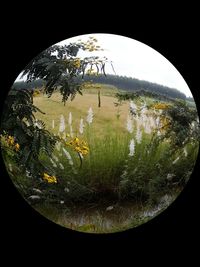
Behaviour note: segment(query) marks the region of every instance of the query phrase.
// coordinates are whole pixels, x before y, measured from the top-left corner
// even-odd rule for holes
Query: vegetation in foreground
[[[181,191],[187,182],[192,172],[196,159],[198,151],[197,127],[198,123],[195,112],[183,102],[172,103],[168,102],[159,102],[155,99],[140,97],[124,100],[120,98],[116,99],[111,89],[102,90],[102,108],[97,107],[97,94],[91,89],[64,106],[60,102],[57,92],[49,99],[41,95],[35,96],[33,102],[37,108],[36,119],[38,131],[42,131],[45,123],[48,133],[56,138],[55,146],[50,157],[46,155],[44,151],[40,151],[39,156],[40,163],[44,168],[39,174],[36,180],[28,169],[23,175],[23,166],[16,165],[15,161],[20,153],[21,144],[17,143],[15,137],[3,135],[1,139],[4,149],[4,158],[10,175],[14,183],[26,200],[45,216],[60,224],[80,231],[97,232],[112,232],[136,226],[150,219],[168,206]],[[188,123],[188,116],[192,117]],[[39,110],[45,111],[43,115]]]
[[[79,50],[85,50],[90,52],[102,50],[97,43],[97,39],[90,36],[88,41],[84,42],[80,41],[62,46],[56,45],[48,48],[31,61],[23,71],[21,75],[27,77],[26,84],[39,80],[44,81],[43,89],[35,90],[12,88],[6,99],[1,124],[1,143],[3,155],[8,171],[15,185],[26,200],[44,215],[54,221],[68,227],[82,231],[93,232],[112,232],[136,226],[156,215],[170,204],[187,182],[192,171],[197,157],[199,142],[199,120],[195,106],[189,106],[183,101],[167,97],[154,92],[143,92],[139,87],[137,92],[118,92],[113,100],[113,93],[103,96],[103,88],[98,86],[96,94],[85,94],[87,101],[83,101],[85,96],[77,102],[75,97],[77,93],[82,94],[84,90],[94,90],[85,86],[86,77],[102,74],[106,77],[105,64],[112,64],[106,57],[100,58],[94,55],[82,59],[78,57]],[[60,104],[54,97],[58,91],[61,99],[67,109],[61,113]],[[74,105],[69,105],[69,100],[73,100]],[[95,99],[95,105],[89,101]],[[43,103],[38,103],[41,98]],[[111,99],[112,103],[108,104]]]

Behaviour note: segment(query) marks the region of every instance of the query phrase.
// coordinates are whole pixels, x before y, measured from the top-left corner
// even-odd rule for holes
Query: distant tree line
[[[167,96],[171,98],[177,98],[185,100],[193,101],[193,98],[190,97],[186,98],[185,94],[174,88],[172,88],[158,84],[146,81],[128,77],[122,76],[112,75],[108,74],[110,75],[97,75],[99,76],[91,75],[85,75],[84,80],[85,81],[91,81],[94,83],[107,84],[112,85],[116,87],[121,90],[132,91],[130,92],[134,91],[143,90],[161,94],[162,95]],[[29,83],[27,83],[23,81],[19,81],[14,83],[14,87],[17,89],[22,88],[32,89],[41,87],[45,85],[45,81],[41,80],[40,78]],[[80,81],[81,80],[81,76],[75,78]]]
[[[133,78],[122,76],[112,75],[108,75],[104,76],[104,75],[94,76],[88,76],[83,79],[87,80],[91,80],[95,83],[108,84],[113,85],[120,89],[128,91],[134,91],[143,90],[157,93],[168,96],[174,98],[186,99],[186,98],[185,94],[176,89],[150,82]]]

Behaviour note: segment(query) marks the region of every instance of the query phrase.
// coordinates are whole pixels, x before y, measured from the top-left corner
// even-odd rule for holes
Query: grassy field
[[[126,101],[117,106],[115,95],[118,90],[111,86],[101,86],[101,107],[98,107],[98,89],[88,88],[83,90],[83,95],[77,95],[73,101],[68,100],[64,106],[60,93],[56,92],[49,98],[42,94],[34,97],[34,104],[46,114],[36,113],[35,115],[38,120],[42,120],[45,124],[46,129],[62,139],[55,146],[51,159],[41,152],[40,159],[46,169],[45,173],[56,178],[57,183],[43,183],[40,179],[32,181],[28,179],[26,174],[22,174],[13,163],[12,171],[7,165],[10,174],[15,184],[28,200],[41,214],[57,223],[69,228],[80,231],[96,233],[116,232],[140,225],[157,215],[169,205],[180,192],[190,176],[197,154],[197,150],[192,144],[172,154],[169,142],[165,140],[158,144],[156,137],[162,135],[157,124],[161,125],[161,113],[157,112],[151,108],[144,107],[144,102],[148,105],[154,103],[154,99],[143,98],[133,103]],[[131,104],[138,110],[136,115],[130,115]],[[83,147],[83,143],[87,149],[85,154],[76,149]],[[37,196],[36,200],[31,200],[30,196]],[[80,130],[81,120],[84,127]],[[13,173],[18,171],[18,176]]]
[[[125,103],[120,109],[120,117],[121,118],[117,119],[117,114],[118,108],[113,104],[116,102],[116,98],[102,94],[101,99],[102,104],[101,108],[98,107],[97,96],[93,90],[91,90],[93,93],[83,92],[83,95],[77,95],[73,101],[67,101],[65,106],[61,101],[61,97],[59,93],[55,93],[51,98],[40,96],[34,98],[34,104],[42,110],[45,114],[45,115],[38,113],[36,118],[43,120],[46,124],[46,128],[51,131],[57,134],[59,129],[60,119],[60,115],[63,114],[67,122],[70,111],[72,113],[73,125],[74,134],[78,133],[79,125],[81,118],[85,119],[87,116],[87,112],[90,107],[92,107],[94,113],[95,127],[94,131],[99,136],[105,135],[105,131],[116,131],[117,128],[121,133],[125,132],[125,127],[128,111],[129,104]],[[52,120],[55,120],[55,129],[52,129]],[[69,128],[65,129],[69,132]]]

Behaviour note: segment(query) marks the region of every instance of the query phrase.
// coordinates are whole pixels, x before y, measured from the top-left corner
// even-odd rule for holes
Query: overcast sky
[[[90,34],[86,35],[83,35],[64,40],[56,44],[68,44],[71,42],[75,42],[79,40],[86,41],[91,36],[95,37],[98,41],[98,43],[104,51],[87,52],[79,50],[78,56],[82,58],[89,56],[96,55],[101,57],[106,56],[109,60],[113,62],[114,68],[117,75],[119,75],[136,78],[148,81],[153,82],[173,88],[175,88],[182,92],[187,96],[192,96],[191,92],[185,81],[181,75],[175,67],[163,56],[158,52],[152,48],[136,40],[121,36],[117,35],[107,34]],[[106,73],[114,74],[113,70],[110,64],[106,64]],[[21,73],[16,80],[20,80]]]
[[[185,81],[181,75],[175,67],[162,55],[152,48],[136,40],[121,36],[109,34],[91,34],[87,35],[83,35],[71,38],[57,44],[68,44],[72,42],[76,41],[80,39],[83,41],[88,40],[88,37],[91,36],[96,37],[100,46],[104,49],[104,51],[86,52],[82,52],[77,55],[80,57],[82,57],[91,55],[106,56],[109,60],[113,62],[114,68],[117,75],[119,75],[136,78],[153,82],[175,88],[183,92],[187,96],[192,96],[191,92]],[[111,66],[107,63],[106,73],[114,74]]]

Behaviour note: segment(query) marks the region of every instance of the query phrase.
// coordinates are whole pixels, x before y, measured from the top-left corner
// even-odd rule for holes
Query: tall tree
[[[44,93],[50,97],[57,88],[62,96],[62,100],[64,105],[68,98],[73,99],[77,93],[81,93],[81,85],[86,73],[89,68],[96,68],[96,74],[105,73],[105,66],[107,59],[94,56],[88,57],[81,59],[77,56],[80,49],[91,52],[100,50],[102,48],[99,47],[95,38],[91,37],[85,42],[78,42],[63,46],[55,45],[50,47],[41,53],[30,62],[23,71],[21,75],[27,77],[26,84],[30,83],[39,79],[44,80]],[[5,102],[4,114],[2,118],[1,127],[1,134],[5,137],[9,138],[13,137],[15,142],[20,146],[16,153],[15,157],[18,162],[18,165],[32,173],[33,177],[38,177],[41,172],[45,170],[45,168],[40,161],[40,153],[43,152],[50,155],[56,142],[57,138],[45,129],[45,124],[41,121],[37,121],[34,115],[35,112],[42,112],[33,105],[33,91],[24,89],[23,90],[12,88]],[[3,147],[3,153],[6,157],[7,149]],[[82,80],[77,81],[76,77],[81,75]]]

